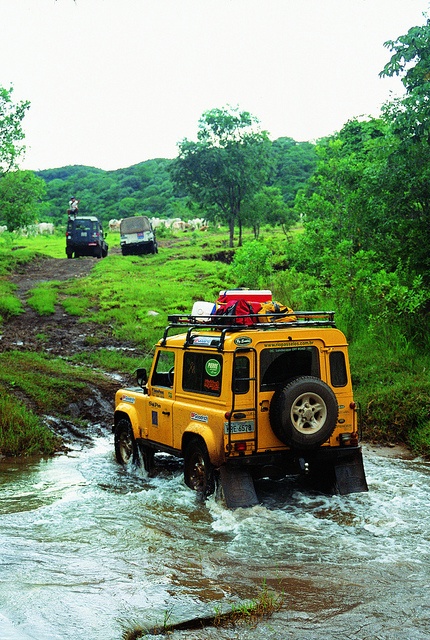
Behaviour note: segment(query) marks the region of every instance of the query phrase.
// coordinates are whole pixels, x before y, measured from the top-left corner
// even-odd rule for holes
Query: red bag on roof
[[[229,297],[225,296],[221,296],[217,301],[217,308],[215,312],[214,323],[217,324],[223,324],[250,325],[258,323],[258,318],[249,316],[252,314],[258,314],[261,308],[261,303],[257,302],[250,302],[243,299],[233,300]],[[238,317],[231,317],[233,316],[240,316]]]

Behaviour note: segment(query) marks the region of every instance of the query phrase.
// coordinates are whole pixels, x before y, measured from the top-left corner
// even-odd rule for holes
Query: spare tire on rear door
[[[335,395],[328,385],[316,377],[307,376],[296,378],[291,381],[283,388],[275,392],[270,405],[270,423],[275,434],[284,444],[297,449],[311,449],[320,446],[331,436],[337,423],[338,411],[338,405]]]

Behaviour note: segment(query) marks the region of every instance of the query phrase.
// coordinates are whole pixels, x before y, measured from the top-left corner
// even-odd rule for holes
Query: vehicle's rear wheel
[[[206,445],[201,438],[197,437],[189,441],[184,453],[184,479],[186,485],[198,493],[204,498],[215,492],[214,468],[210,460]]]
[[[138,462],[138,454],[137,447],[132,428],[128,419],[120,419],[115,427],[114,435],[115,453],[117,462],[123,465],[127,465],[131,460],[134,464]]]
[[[270,422],[275,435],[286,445],[299,449],[308,449],[315,448],[323,444],[332,434],[337,422],[338,412],[338,404],[335,395],[328,385],[319,378],[308,376],[297,378],[288,383],[285,387],[274,394],[270,407]]]

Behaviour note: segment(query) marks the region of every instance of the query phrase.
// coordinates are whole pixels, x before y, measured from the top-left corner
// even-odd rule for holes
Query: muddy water
[[[137,625],[158,626],[230,609],[233,603],[257,597],[264,583],[284,597],[282,609],[258,625],[174,632],[169,638],[204,639],[359,639],[429,639],[430,633],[430,466],[423,462],[381,458],[370,452],[364,454],[370,492],[329,498],[303,492],[293,483],[283,482],[258,485],[261,506],[229,512],[214,498],[201,505],[183,483],[179,465],[159,459],[159,477],[149,480],[139,471],[124,472],[114,461],[111,442],[101,438],[94,448],[34,464],[0,463],[0,640],[120,640],[123,631]]]

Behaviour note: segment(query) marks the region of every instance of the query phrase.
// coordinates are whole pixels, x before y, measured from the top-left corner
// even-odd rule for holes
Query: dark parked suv
[[[76,218],[70,217],[68,221],[66,233],[66,250],[67,258],[77,257],[86,256],[90,256],[98,258],[106,257],[108,253],[108,246],[104,238],[103,230],[100,221],[95,216],[81,216]]]

